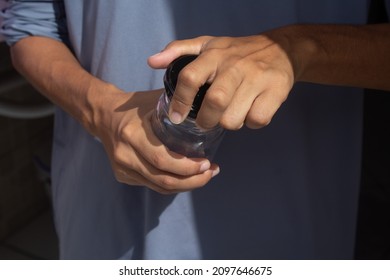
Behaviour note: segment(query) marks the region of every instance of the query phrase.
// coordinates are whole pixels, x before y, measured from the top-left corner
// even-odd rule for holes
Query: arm
[[[166,149],[154,136],[149,124],[149,118],[159,95],[159,91],[125,93],[116,87],[93,76],[83,69],[66,45],[60,41],[59,37],[49,34],[34,34],[33,28],[25,23],[17,28],[12,28],[19,22],[10,16],[5,20],[5,33],[9,42],[12,41],[11,54],[15,68],[21,73],[42,93],[54,103],[61,107],[81,123],[91,134],[100,138],[108,154],[116,177],[119,181],[131,185],[144,185],[161,193],[172,193],[189,190],[203,186],[218,172],[218,167],[214,165],[210,168],[210,163],[204,159],[190,159],[173,153]],[[26,34],[19,32],[21,26],[27,29]],[[17,29],[17,34],[12,36],[13,31]],[[21,13],[30,9],[20,9]],[[16,5],[24,5],[20,1]],[[22,19],[26,21],[26,13]],[[47,3],[40,2],[43,6]]]
[[[335,25],[323,26],[300,26],[290,27],[292,31],[286,30],[290,35],[289,41],[292,46],[292,39],[297,41],[290,57],[292,60],[295,56],[294,66],[296,75],[296,81],[310,82],[331,85],[336,85],[378,89],[385,90],[390,90],[390,81],[389,77],[390,69],[390,24],[380,24],[376,25],[354,26],[339,26]],[[305,46],[300,52],[298,49],[300,43]],[[291,37],[296,36],[295,40]]]
[[[273,30],[256,36],[236,38],[226,37],[200,37],[195,39],[172,42],[160,53],[149,58],[149,64],[155,68],[163,68],[173,59],[185,53],[200,54],[198,58],[181,72],[175,94],[171,103],[170,118],[178,124],[187,114],[198,87],[206,82],[212,82],[197,119],[198,124],[203,127],[212,127],[219,123],[227,129],[239,129],[244,123],[251,128],[259,128],[268,124],[277,110],[286,99],[294,83],[302,81],[323,84],[373,88],[386,90],[390,90],[390,24],[360,26],[342,25],[292,25]]]
[[[189,159],[170,152],[159,142],[152,132],[149,122],[150,114],[154,108],[160,91],[155,91],[147,93],[126,93],[111,84],[102,81],[92,76],[82,68],[65,45],[52,39],[37,37],[28,37],[15,44],[11,49],[12,56],[15,67],[37,88],[46,96],[82,123],[85,128],[92,134],[100,138],[107,152],[117,179],[122,182],[131,185],[144,185],[161,193],[171,193],[189,190],[202,186],[207,183],[216,172],[216,165],[210,170],[210,162],[203,160]]]

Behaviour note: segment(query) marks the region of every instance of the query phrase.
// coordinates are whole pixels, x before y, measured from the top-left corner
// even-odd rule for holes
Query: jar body
[[[225,130],[219,126],[207,130],[199,128],[196,124],[195,119],[188,117],[180,124],[174,124],[169,120],[168,113],[170,99],[165,91],[160,97],[155,112],[153,113],[151,121],[153,130],[156,135],[165,146],[172,151],[193,158],[206,158],[212,160],[223,137]]]

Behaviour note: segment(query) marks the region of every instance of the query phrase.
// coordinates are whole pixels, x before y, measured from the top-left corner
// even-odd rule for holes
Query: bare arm
[[[289,43],[294,49],[290,57],[293,62],[296,77],[296,81],[302,81],[332,85],[352,86],[357,87],[390,90],[390,24],[380,24],[376,25],[354,26],[331,25],[304,26],[293,26],[285,31],[291,35],[288,38]]]
[[[63,43],[44,37],[28,37],[11,46],[11,52],[13,63],[16,69],[26,77],[28,81],[53,102],[61,107],[76,119],[80,121],[88,131],[94,134],[96,122],[94,118],[98,117],[94,113],[106,96],[112,94],[118,95],[122,92],[113,86],[94,77],[82,68],[71,52]]]
[[[173,42],[168,45],[165,50],[149,59],[149,64],[155,68],[163,68],[175,58],[183,54],[199,54],[201,55],[181,72],[169,113],[172,121],[179,123],[188,113],[190,106],[199,86],[207,82],[212,82],[197,119],[198,124],[203,127],[212,127],[219,123],[227,129],[239,129],[244,123],[251,128],[259,128],[268,124],[280,106],[286,99],[294,83],[300,81],[332,85],[338,85],[390,90],[390,24],[360,26],[342,25],[293,25],[280,28],[258,35],[247,37],[214,37],[206,36],[193,39]]]
[[[156,104],[160,91],[126,93],[111,84],[98,79],[83,69],[70,51],[64,44],[52,39],[32,36],[21,40],[11,47],[11,53],[15,67],[37,88],[53,102],[61,107],[81,123],[91,134],[100,138],[110,158],[113,169],[118,180],[131,185],[144,185],[161,193],[171,193],[189,190],[203,186],[218,172],[218,168],[214,164],[210,169],[210,163],[204,159],[190,159],[173,153],[167,150],[153,134],[149,122],[150,114]]]

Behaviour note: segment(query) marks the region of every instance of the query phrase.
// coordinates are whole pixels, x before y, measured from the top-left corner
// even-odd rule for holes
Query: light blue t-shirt
[[[126,186],[116,181],[102,144],[89,135],[76,121],[59,109],[56,111],[52,167],[53,193],[56,226],[60,242],[61,259],[106,259],[119,258],[142,259],[349,259],[353,257],[358,194],[360,178],[362,119],[362,90],[309,84],[297,84],[268,127],[258,130],[243,129],[227,133],[214,160],[221,165],[221,173],[202,189],[176,195],[163,196],[145,188]],[[163,71],[151,70],[146,63],[147,57],[159,51],[170,41],[202,35],[216,35],[239,36],[256,34],[269,29],[293,23],[341,23],[362,24],[366,22],[368,0],[334,0],[328,1],[294,0],[261,1],[255,0],[199,0],[195,1],[163,0],[122,1],[118,0],[65,0],[61,1],[14,1],[5,13],[3,32],[10,45],[28,35],[48,36],[68,43],[82,66],[95,76],[110,82],[127,91],[134,91],[161,88]]]

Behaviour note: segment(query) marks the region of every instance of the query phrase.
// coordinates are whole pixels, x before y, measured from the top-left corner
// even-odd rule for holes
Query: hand
[[[119,92],[109,95],[110,100],[105,100],[98,111],[98,117],[92,133],[100,138],[110,159],[113,170],[118,181],[131,185],[143,185],[163,194],[167,194],[191,190],[203,186],[214,176],[218,173],[219,169],[215,164],[211,165],[207,159],[190,159],[170,151],[154,136],[150,123],[150,118],[162,90],[157,91],[128,93]]]
[[[294,83],[294,75],[293,66],[286,51],[289,43],[275,31],[267,34],[247,37],[215,37],[205,36],[192,39],[172,42],[160,53],[149,58],[148,63],[152,68],[165,68],[174,59],[185,54],[199,54],[198,58],[188,65],[180,72],[176,90],[172,99],[169,113],[171,121],[179,124],[188,114],[197,91],[206,82],[211,84],[203,102],[197,118],[198,125],[204,128],[211,128],[219,123],[224,128],[233,130],[241,128],[244,123],[250,128],[260,128],[270,123],[272,117],[287,97]]]
[[[70,50],[62,43],[46,37],[30,36],[16,43],[11,49],[15,66],[22,74],[54,103],[66,111],[82,124],[86,130],[101,140],[109,158],[115,175],[118,180],[129,185],[141,185],[146,186],[158,192],[166,194],[190,190],[204,186],[219,170],[217,165],[211,165],[207,159],[190,159],[169,151],[154,135],[151,129],[149,119],[156,105],[161,91],[126,93],[119,89],[115,85],[108,83],[93,76],[81,66]]]

